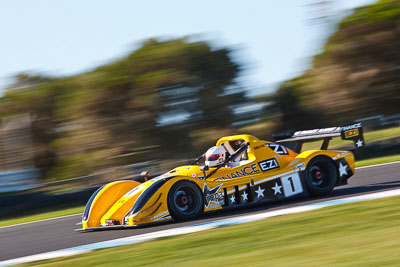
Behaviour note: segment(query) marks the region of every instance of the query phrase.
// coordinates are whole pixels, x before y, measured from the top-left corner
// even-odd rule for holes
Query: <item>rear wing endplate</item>
[[[319,140],[323,140],[320,150],[324,150],[328,149],[329,141],[334,137],[340,137],[344,140],[351,140],[354,142],[356,150],[364,148],[365,144],[362,125],[360,122],[355,124],[341,127],[335,127],[318,129],[298,131],[288,131],[273,135],[273,138],[276,143],[286,143],[284,145],[298,153],[301,151],[302,145],[305,142],[309,142]]]

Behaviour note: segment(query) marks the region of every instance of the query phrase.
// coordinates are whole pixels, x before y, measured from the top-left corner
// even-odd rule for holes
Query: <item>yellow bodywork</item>
[[[94,227],[100,226],[104,221],[106,216],[110,216],[110,214],[117,211],[115,207],[117,204],[122,202],[124,198],[123,196],[134,188],[140,185],[140,182],[130,181],[117,181],[108,184],[102,188],[93,200],[90,207],[90,211],[88,219],[82,221],[83,228]]]
[[[241,140],[249,143],[246,159],[238,162],[236,167],[227,165],[219,169],[210,177],[204,179],[204,174],[199,165],[191,165],[178,167],[158,177],[143,183],[132,181],[117,181],[106,185],[93,195],[86,208],[82,224],[83,229],[120,225],[131,226],[153,223],[172,219],[168,207],[168,192],[176,182],[183,180],[191,181],[198,186],[205,196],[204,207],[204,212],[222,209],[240,199],[240,205],[265,200],[261,196],[269,195],[277,199],[305,193],[301,175],[310,160],[317,156],[322,155],[336,161],[344,159],[348,164],[349,169],[345,169],[346,173],[354,174],[355,170],[353,153],[346,151],[320,150],[306,151],[298,154],[291,150],[286,148],[283,154],[275,151],[278,146],[274,143],[263,141],[250,135],[238,135],[220,138],[215,145],[227,145],[236,140]],[[139,204],[138,198],[146,193],[148,195],[148,199],[143,196],[142,205],[139,210],[133,212],[135,203]],[[298,183],[293,183],[291,189],[285,191],[285,180],[295,179]],[[216,188],[218,195],[208,198],[204,193]],[[147,193],[151,187],[155,187],[156,183],[163,184],[158,188],[154,189],[154,193]],[[265,183],[271,183],[275,191],[265,187]],[[207,176],[216,168],[211,168],[205,172]],[[246,196],[247,192],[252,195]]]

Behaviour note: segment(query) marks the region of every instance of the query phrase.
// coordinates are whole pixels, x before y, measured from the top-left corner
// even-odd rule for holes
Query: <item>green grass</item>
[[[372,165],[391,162],[400,161],[400,154],[396,155],[394,155],[388,156],[380,157],[369,159],[364,160],[356,161],[356,167],[359,167]]]
[[[387,139],[398,137],[400,136],[400,127],[392,127],[394,128],[390,128],[381,130],[372,131],[370,132],[366,131],[364,134],[366,141],[371,142],[377,141],[381,141]]]
[[[84,209],[84,206],[79,206],[81,207],[77,207],[59,210],[35,215],[25,216],[18,218],[9,219],[0,221],[0,227],[10,225],[22,223],[35,221],[52,218],[56,217],[69,215],[78,213],[82,213]]]
[[[364,131],[364,137],[366,144],[370,143],[398,137],[400,136],[400,127],[394,127],[392,128],[385,129],[381,130],[369,131]],[[339,136],[338,138],[333,138],[330,142],[329,149],[336,149],[345,146],[353,146],[353,142],[351,141],[342,140]],[[313,141],[315,142],[310,142],[304,143],[303,147],[303,151],[308,150],[315,149],[319,149],[322,143],[322,141]]]
[[[307,266],[399,266],[400,262],[400,197],[383,199],[336,206],[308,212],[271,218],[260,221],[181,236],[166,238],[149,242],[96,251],[91,253],[27,264],[27,266],[177,266]]]

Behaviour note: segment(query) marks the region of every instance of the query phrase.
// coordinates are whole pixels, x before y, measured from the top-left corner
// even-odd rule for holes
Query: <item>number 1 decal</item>
[[[292,177],[289,177],[288,180],[289,181],[293,192],[295,191],[295,189]]]
[[[302,184],[301,183],[299,173],[297,173],[287,176],[281,177],[281,181],[283,186],[284,192],[285,197],[289,197],[303,192]]]

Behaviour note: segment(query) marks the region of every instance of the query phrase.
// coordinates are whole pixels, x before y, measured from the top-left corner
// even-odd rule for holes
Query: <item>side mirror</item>
[[[208,171],[209,170],[209,166],[207,165],[202,165],[201,167],[200,165],[200,170],[204,172],[204,171]]]
[[[210,170],[209,169],[209,166],[207,165],[202,165],[201,167],[200,165],[200,170],[204,172],[203,173],[204,181],[206,178],[206,171]]]
[[[149,177],[150,177],[150,172],[148,171],[143,171],[141,174],[142,178],[143,176],[146,182],[147,182]]]

